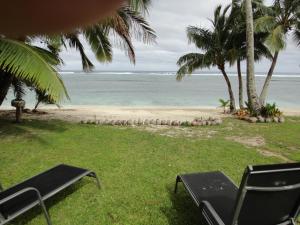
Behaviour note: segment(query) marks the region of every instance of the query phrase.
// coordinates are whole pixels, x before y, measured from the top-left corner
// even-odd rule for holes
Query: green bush
[[[276,103],[271,104],[267,103],[266,105],[262,107],[261,112],[261,116],[266,117],[278,117],[282,115],[282,113],[276,105]]]

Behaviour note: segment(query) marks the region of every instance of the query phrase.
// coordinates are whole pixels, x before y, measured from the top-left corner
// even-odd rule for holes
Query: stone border
[[[103,120],[83,120],[79,123],[84,124],[104,125],[117,126],[147,126],[151,125],[164,126],[204,126],[221,125],[223,123],[222,119],[218,118],[213,118],[211,117],[207,119],[199,118],[201,119],[196,119],[192,121],[186,121],[170,120],[150,119],[152,120],[147,119],[143,120],[140,119],[136,120],[107,120],[109,119]]]
[[[246,122],[255,123],[283,123],[285,122],[285,118],[283,116],[277,117],[264,117],[260,116],[256,117],[251,117],[247,116],[245,117],[237,117],[238,119],[248,121]]]

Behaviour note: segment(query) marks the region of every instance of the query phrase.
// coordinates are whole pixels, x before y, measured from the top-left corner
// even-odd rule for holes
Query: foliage
[[[261,115],[264,117],[278,117],[282,115],[282,113],[276,105],[276,103],[271,104],[267,103],[266,105],[262,107],[261,111]]]
[[[41,90],[34,88],[34,89],[36,96],[36,104],[33,110],[34,111],[36,111],[38,107],[41,103],[48,104],[55,104],[59,109],[60,107],[60,105],[55,102],[57,101],[53,101],[49,95],[45,92]]]
[[[28,81],[46,91],[49,95],[54,101],[61,101],[64,97],[68,97],[66,89],[59,75],[56,71],[55,65],[59,63],[58,59],[51,52],[41,48],[25,43],[18,41],[5,38],[0,38],[0,70],[14,75],[15,78]]]
[[[197,69],[208,68],[212,66],[218,66],[219,69],[223,69],[227,56],[227,50],[228,38],[230,30],[230,22],[226,16],[230,6],[225,7],[222,13],[222,6],[218,6],[215,10],[214,15],[214,20],[211,21],[212,25],[212,30],[200,27],[190,26],[187,29],[187,35],[189,42],[194,44],[194,45],[205,53],[190,53],[183,56],[178,59],[177,64],[180,68],[177,73],[177,80],[181,80],[186,74],[190,74]]]
[[[146,12],[147,14],[150,4],[151,6],[151,0],[130,0],[130,3],[129,4],[132,10],[135,11],[144,13]]]
[[[295,41],[300,42],[299,36],[300,10],[299,8],[300,4],[300,0],[275,0],[272,6],[269,7],[265,7],[265,14],[259,18],[255,20],[255,30],[259,32],[264,32],[268,33],[268,35],[265,42],[266,44],[272,52],[277,52],[284,49],[286,45],[286,35],[291,32],[293,33]]]
[[[230,100],[219,99],[220,105],[221,103],[220,108],[221,106],[224,110],[224,114],[226,112],[226,108],[230,105]]]
[[[279,126],[275,124],[250,124],[234,119],[226,119],[220,127],[191,128],[186,135],[195,135],[195,137],[170,137],[131,128],[103,127],[88,125],[73,124],[57,121],[25,121],[21,126],[7,121],[0,120],[0,143],[1,167],[6,169],[0,169],[1,182],[5,188],[12,186],[38,173],[61,163],[87,168],[96,172],[101,180],[102,190],[97,189],[93,179],[85,178],[74,186],[55,197],[47,203],[54,224],[65,225],[80,225],[84,224],[95,225],[138,224],[161,225],[178,224],[199,224],[197,209],[180,184],[178,194],[174,195],[174,184],[176,175],[182,173],[212,171],[222,171],[231,178],[239,186],[246,165],[266,164],[284,162],[282,158],[275,157],[281,154],[289,160],[300,161],[300,153],[294,149],[300,149],[299,135],[300,131],[300,118],[287,118],[286,123]],[[25,224],[30,225],[45,224],[45,220],[39,208],[34,208],[12,224]],[[235,142],[232,137],[246,138],[255,138],[259,137],[265,140],[265,145],[253,147]],[[273,156],[267,156],[266,151],[270,151]],[[177,128],[171,132],[180,132]],[[259,150],[263,150],[264,154],[260,154]],[[171,130],[166,130],[169,136]]]
[[[233,1],[232,8],[230,15],[230,20],[232,24],[230,33],[229,37],[230,41],[229,40],[228,60],[232,66],[236,60],[241,60],[241,61],[246,59],[246,46],[247,48],[246,39],[246,27],[245,8],[244,3],[239,0],[235,0],[237,1]],[[266,32],[256,32],[254,37],[255,43],[254,41],[254,46],[255,60],[258,61],[264,57],[268,59],[272,59],[272,55],[268,48],[264,44],[267,34]],[[262,15],[261,11],[263,6],[261,1],[253,1],[253,13],[254,19],[260,18]]]
[[[94,67],[94,65],[86,54],[82,41],[85,40],[90,47],[98,61],[104,63],[108,63],[112,61],[113,57],[113,46],[119,47],[122,51],[123,49],[131,62],[135,64],[136,58],[133,43],[133,38],[139,41],[142,41],[147,44],[155,43],[156,35],[154,30],[150,26],[140,12],[141,11],[147,10],[150,0],[132,0],[131,4],[136,4],[134,5],[124,5],[115,13],[98,23],[87,27],[78,29],[70,34],[63,34],[59,37],[56,36],[52,37],[39,36],[38,39],[47,44],[51,40],[54,38],[55,45],[57,49],[56,52],[60,52],[61,48],[74,48],[80,53],[83,70],[87,72],[91,71]]]

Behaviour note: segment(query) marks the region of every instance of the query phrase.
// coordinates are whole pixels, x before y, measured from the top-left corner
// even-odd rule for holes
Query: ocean
[[[190,107],[217,107],[219,104],[219,98],[228,99],[226,84],[220,73],[198,73],[186,77],[180,82],[176,81],[175,72],[153,72],[149,71],[133,72],[93,72],[89,73],[66,71],[68,72],[60,72],[66,86],[71,99],[60,104],[63,106],[82,106],[87,105],[110,106],[167,106]],[[300,74],[275,74],[271,82],[269,94],[267,101],[271,103],[276,102],[279,107],[294,108],[300,108]],[[238,82],[236,74],[229,74],[230,78],[236,97],[236,101],[238,101]],[[33,93],[28,90],[25,99],[28,107],[33,107],[35,100]],[[256,77],[258,91],[261,90],[265,77],[259,73]],[[13,96],[11,91],[3,105],[8,107]],[[246,92],[246,87],[244,87],[244,91]],[[246,101],[246,93],[244,95]]]

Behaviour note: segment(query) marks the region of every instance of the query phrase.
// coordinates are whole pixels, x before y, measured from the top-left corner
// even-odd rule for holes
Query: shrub
[[[264,106],[263,106],[260,113],[261,113],[261,116],[266,117],[278,117],[282,116],[282,113],[276,105],[276,103],[270,104],[268,103]]]

